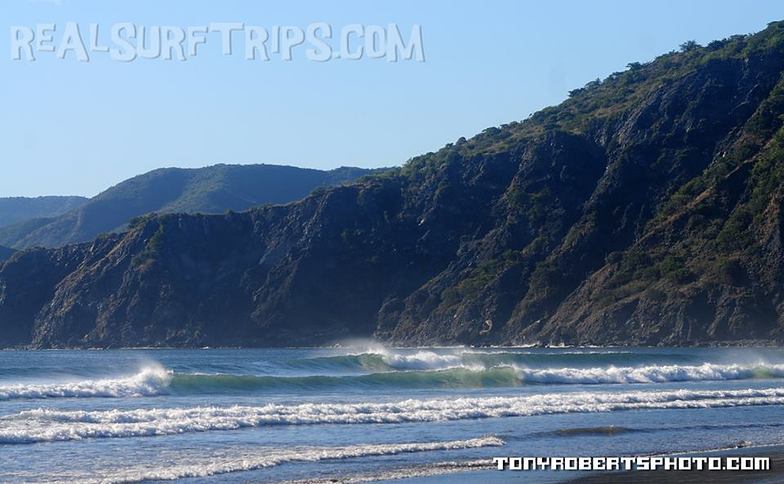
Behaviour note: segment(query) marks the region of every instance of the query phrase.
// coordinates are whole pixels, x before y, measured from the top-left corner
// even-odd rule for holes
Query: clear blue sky
[[[717,38],[760,30],[770,21],[784,18],[784,4],[780,0],[734,1],[516,1],[512,0],[287,2],[211,1],[138,1],[18,0],[2,2],[0,46],[0,130],[0,196],[32,196],[50,194],[92,195],[128,177],[163,166],[197,167],[217,163],[272,163],[321,168],[349,165],[372,167],[401,164],[409,158],[495,125],[526,118],[529,113],[564,100],[569,90],[622,69],[631,61],[647,61],[691,38],[703,44]],[[106,55],[84,63],[41,55],[35,62],[13,62],[10,55],[10,26],[53,22],[60,28],[67,21],[76,21],[83,27],[94,21],[105,29],[118,22],[183,26],[232,21],[267,27],[327,22],[338,28],[347,24],[399,24],[405,35],[412,24],[421,24],[426,61],[389,63],[383,60],[312,62],[296,56],[293,61],[247,62],[240,53],[224,58],[213,40],[189,61],[138,60],[130,63],[111,62]]]

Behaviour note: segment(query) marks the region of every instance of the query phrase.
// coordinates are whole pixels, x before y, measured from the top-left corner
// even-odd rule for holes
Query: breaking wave
[[[517,373],[522,382],[526,383],[549,384],[606,384],[629,383],[655,383],[701,381],[711,381],[757,379],[772,379],[784,377],[784,365],[780,364],[747,366],[734,364],[724,365],[706,363],[701,365],[658,365],[634,367],[572,368],[538,369],[518,369]]]
[[[509,387],[524,385],[621,384],[739,380],[784,378],[784,364],[724,365],[706,363],[701,365],[656,365],[631,367],[559,368],[524,368],[512,365],[504,366],[467,368],[460,366],[443,369],[386,371],[355,375],[322,375],[288,376],[185,373],[174,373],[160,366],[149,366],[128,377],[45,384],[17,384],[0,386],[0,400],[74,398],[120,398],[177,395],[244,393],[287,390],[293,391],[308,390],[400,388],[476,388]]]
[[[500,367],[483,370],[456,368],[444,370],[383,372],[352,376],[330,376],[326,375],[306,376],[270,376],[234,375],[173,374],[168,390],[176,394],[239,392],[246,392],[270,390],[308,390],[350,388],[472,388],[515,386],[521,384],[515,369],[510,367]]]
[[[371,352],[300,359],[288,362],[291,367],[316,371],[352,371],[438,370],[456,368],[467,368],[474,369],[501,366],[579,366],[609,364],[621,362],[641,364],[660,362],[664,356],[672,364],[694,362],[694,355],[674,354],[667,355],[638,353],[633,353],[626,351],[606,351],[602,352],[588,351],[525,352],[462,350],[458,352],[442,353],[426,350],[421,350],[414,352],[396,352],[378,347]]]
[[[27,399],[46,399],[55,398],[138,397],[159,395],[170,384],[171,375],[166,369],[159,365],[150,365],[142,369],[132,376],[110,379],[87,380],[71,382],[44,384],[22,384],[0,385],[0,400]]]
[[[464,361],[462,355],[454,354],[441,354],[431,351],[424,350],[411,353],[397,353],[380,349],[376,352],[319,357],[294,360],[289,363],[291,367],[305,369],[338,371],[340,370],[363,370],[382,371],[405,370],[426,370],[451,368],[464,366]]]
[[[387,371],[356,375],[261,376],[247,375],[172,374],[167,391],[176,394],[246,392],[273,390],[323,390],[347,388],[471,388],[510,387],[531,384],[541,385],[556,384],[620,384],[761,379],[773,379],[784,378],[784,365],[722,365],[706,363],[701,365],[657,365],[634,367],[558,368],[523,368],[516,366],[475,367],[469,368],[460,366],[443,369],[421,370]]]
[[[706,363],[701,365],[658,365],[635,367],[555,368],[536,369],[513,366],[501,366],[486,368],[470,368],[458,367],[430,370],[387,371],[358,375],[264,376],[238,375],[173,374],[169,390],[174,393],[210,393],[256,391],[279,389],[289,389],[378,388],[468,388],[509,387],[530,384],[544,385],[551,384],[617,384],[678,382],[784,378],[784,365],[721,365]]]
[[[171,435],[195,432],[234,430],[281,425],[358,424],[387,424],[530,416],[552,414],[605,412],[646,409],[689,409],[723,407],[784,405],[784,388],[734,390],[677,390],[659,391],[552,393],[515,397],[487,397],[419,400],[413,399],[387,403],[339,403],[269,404],[261,406],[199,407],[162,409],[156,408],[97,410],[93,411],[48,409],[44,408],[24,411],[0,418],[0,444],[22,444],[51,441],[79,440],[89,438],[115,438]]]

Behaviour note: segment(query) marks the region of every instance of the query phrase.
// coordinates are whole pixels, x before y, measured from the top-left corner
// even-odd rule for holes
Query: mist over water
[[[396,349],[365,342],[334,349],[204,350],[155,350],[0,352],[0,459],[10,464],[0,469],[0,480],[159,480],[194,477],[218,480],[237,475],[244,479],[271,480],[359,475],[371,469],[393,474],[470,471],[493,455],[530,455],[534,448],[542,455],[592,455],[599,444],[603,454],[664,453],[730,447],[743,440],[759,446],[783,442],[784,352],[770,349],[425,348]]]

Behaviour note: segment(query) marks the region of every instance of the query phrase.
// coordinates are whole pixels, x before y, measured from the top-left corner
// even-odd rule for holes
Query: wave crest
[[[173,393],[199,393],[244,392],[271,390],[284,390],[349,388],[462,388],[510,387],[528,384],[548,385],[553,384],[567,385],[572,384],[630,384],[757,379],[771,379],[784,378],[784,365],[721,365],[706,363],[701,365],[657,365],[634,367],[558,368],[524,368],[513,365],[505,365],[486,368],[466,368],[462,366],[433,370],[384,371],[358,375],[341,375],[279,376],[176,374],[172,378],[170,389]]]
[[[665,359],[665,363],[674,364],[699,363],[694,356],[674,353],[665,355],[644,353],[634,353],[627,351],[535,351],[460,350],[437,351],[429,350],[412,351],[387,349],[378,345],[363,352],[299,359],[289,362],[290,366],[299,369],[322,371],[384,371],[407,370],[440,370],[457,368],[478,369],[503,366],[538,367],[588,367],[592,365],[633,364],[651,364],[658,363]]]
[[[517,368],[517,373],[522,383],[555,384],[610,384],[633,383],[656,383],[698,381],[715,381],[772,378],[784,378],[784,365],[780,364],[767,365],[763,364],[748,366],[734,364],[724,365],[705,363],[701,365],[656,365],[636,367],[576,368],[538,369]]]
[[[65,398],[116,397],[136,397],[160,395],[168,385],[171,379],[170,373],[160,365],[148,365],[134,375],[127,377],[111,379],[87,380],[72,382],[44,384],[22,384],[0,385],[0,400]]]

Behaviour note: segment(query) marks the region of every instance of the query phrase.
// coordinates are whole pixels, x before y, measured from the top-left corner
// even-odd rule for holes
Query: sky
[[[435,1],[392,0],[368,1],[144,1],[9,0],[0,9],[0,117],[0,196],[80,195],[92,196],[129,177],[164,166],[198,167],[219,163],[268,163],[327,169],[343,166],[373,167],[399,165],[413,156],[435,150],[463,136],[469,137],[485,128],[526,118],[530,113],[564,100],[570,90],[623,69],[629,62],[650,60],[690,39],[705,44],[711,40],[761,30],[768,22],[784,19],[784,4],[779,0],[745,2],[713,0],[639,2],[621,1],[524,1],[516,0]],[[273,26],[306,27],[323,22],[334,30],[330,45],[339,52],[339,34],[345,26],[397,26],[405,42],[416,24],[421,28],[422,63],[416,59],[389,62],[389,58],[334,59],[320,63],[306,57],[307,43],[294,48],[290,62],[272,52],[269,61],[244,59],[244,31],[232,35],[233,55],[222,55],[221,32],[211,32],[187,61],[140,58],[123,63],[102,52],[88,52],[89,62],[79,62],[73,49],[61,60],[52,52],[33,51],[36,60],[13,60],[11,33],[22,39],[16,28],[36,29],[37,24],[56,24],[53,43],[57,47],[65,38],[66,22],[76,22],[87,46],[91,23],[99,26],[98,46],[111,46],[110,29],[121,22],[145,27],[172,26],[182,30],[224,21],[263,27],[272,38]],[[353,52],[363,42],[354,36]]]

